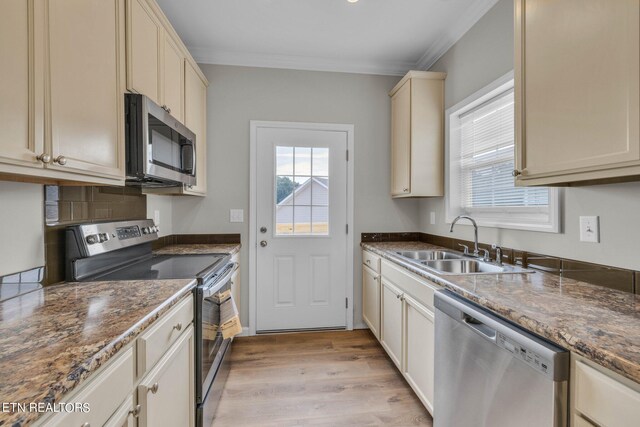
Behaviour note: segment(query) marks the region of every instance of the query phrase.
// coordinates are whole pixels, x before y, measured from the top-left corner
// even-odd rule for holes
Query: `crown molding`
[[[399,61],[397,62],[365,61],[333,58],[325,58],[291,55],[278,55],[244,52],[218,51],[200,47],[188,47],[197,63],[256,67],[335,72],[378,75],[402,76],[414,67],[416,63]]]
[[[448,28],[446,32],[442,35],[433,43],[429,47],[415,65],[415,68],[419,70],[429,70],[435,63],[439,59],[479,21],[499,0],[474,0],[464,15],[459,16],[455,23]]]

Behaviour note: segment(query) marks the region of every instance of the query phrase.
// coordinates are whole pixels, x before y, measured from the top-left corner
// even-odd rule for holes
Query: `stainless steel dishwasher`
[[[448,291],[438,291],[435,298],[435,376],[434,427],[528,427],[564,427],[568,424],[567,397],[569,370],[569,352],[530,333]]]

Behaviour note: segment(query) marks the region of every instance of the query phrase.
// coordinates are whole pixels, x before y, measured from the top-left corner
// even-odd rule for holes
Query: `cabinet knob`
[[[67,162],[67,158],[61,155],[52,160],[54,161],[53,162],[58,164],[62,166],[64,166]]]
[[[178,331],[181,331],[183,326],[182,323],[178,323],[172,328]]]
[[[367,264],[370,264],[371,262],[368,258],[366,261]]]
[[[408,188],[404,188],[403,191],[403,192],[408,193],[409,191],[409,189]]]
[[[159,388],[159,385],[156,381],[148,390],[149,392],[150,390],[152,394],[156,394],[157,393]]]
[[[140,414],[141,410],[141,405],[136,405],[134,409],[131,410],[127,413],[133,416],[133,418],[138,418]]]
[[[395,296],[397,297],[395,298],[400,299],[401,297],[401,295],[399,294]]]
[[[37,160],[45,164],[49,164],[51,161],[51,155],[44,153],[42,153],[36,157],[36,161]]]
[[[515,177],[522,175],[522,172],[518,170],[513,170],[512,172],[512,176]]]

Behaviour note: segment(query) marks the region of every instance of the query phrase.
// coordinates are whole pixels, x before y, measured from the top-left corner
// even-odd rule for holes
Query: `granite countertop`
[[[396,256],[393,251],[409,250],[448,249],[420,242],[363,243],[362,247],[402,266],[409,270],[489,309],[525,328],[634,381],[640,383],[640,295],[610,289],[538,271],[530,274],[438,275]]]
[[[34,402],[55,403],[82,384],[87,378],[145,330],[157,319],[191,291],[196,284],[196,279],[168,280],[102,281],[75,283],[62,283],[36,290],[0,302],[0,391],[1,403],[29,403]],[[208,245],[172,245],[154,252],[166,254],[236,253],[241,245]],[[0,411],[0,426],[7,425],[18,426],[31,423],[42,414],[34,413],[5,413]]]
[[[183,254],[199,254],[222,253],[226,253],[233,255],[239,251],[242,246],[238,243],[234,244],[180,244],[167,246],[154,251],[154,254],[185,255]]]

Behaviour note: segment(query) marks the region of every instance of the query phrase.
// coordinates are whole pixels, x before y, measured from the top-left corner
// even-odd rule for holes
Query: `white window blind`
[[[515,187],[512,172],[514,168],[514,93],[512,88],[457,116],[460,127],[459,149],[460,155],[459,181],[460,189],[460,208],[466,211],[507,210],[528,211],[545,211],[549,204],[549,192],[547,188],[530,187],[526,188]]]

